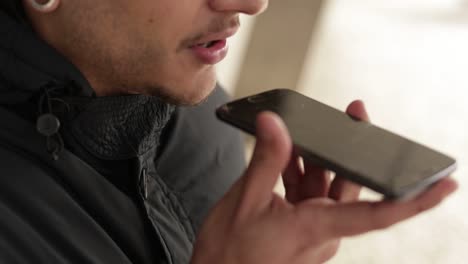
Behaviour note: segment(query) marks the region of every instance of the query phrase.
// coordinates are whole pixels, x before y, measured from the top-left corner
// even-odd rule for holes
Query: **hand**
[[[457,188],[457,184],[451,179],[443,179],[424,193],[412,200],[403,202],[382,201],[378,202],[356,202],[360,188],[338,177],[332,183],[325,170],[306,164],[304,173],[297,164],[297,155],[292,154],[292,144],[286,128],[280,119],[272,113],[261,113],[257,119],[257,143],[251,163],[245,173],[214,208],[206,220],[197,238],[191,264],[219,263],[228,264],[255,264],[259,263],[280,264],[303,264],[322,263],[334,256],[341,238],[385,228],[434,207]],[[272,191],[281,172],[286,186],[286,200],[280,197]],[[356,102],[348,108],[348,113],[357,115],[362,118],[365,112],[360,102]]]

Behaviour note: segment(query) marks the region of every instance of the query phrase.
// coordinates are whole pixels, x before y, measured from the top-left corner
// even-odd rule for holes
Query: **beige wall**
[[[232,41],[232,48],[228,60],[219,66],[219,79],[236,97],[240,97],[269,89],[283,87],[295,89],[299,81],[309,47],[309,43],[315,31],[317,19],[323,1],[297,0],[291,1],[271,0],[267,12],[251,20],[244,19],[246,28],[242,29],[241,34]]]
[[[229,46],[229,52],[226,58],[222,62],[217,65],[217,70],[219,83],[223,85],[223,86],[230,94],[234,94],[235,87],[238,79],[241,68],[244,62],[245,55],[247,51],[248,46],[252,31],[255,24],[255,17],[241,16],[241,27],[238,33],[233,37],[228,40]]]

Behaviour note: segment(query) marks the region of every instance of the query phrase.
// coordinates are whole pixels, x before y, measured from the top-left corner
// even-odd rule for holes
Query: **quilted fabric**
[[[131,95],[127,96],[101,97],[91,99],[71,123],[70,128],[73,135],[82,146],[97,157],[106,160],[122,160],[143,155],[149,150],[158,145],[159,136],[162,130],[174,111],[175,107],[163,101],[156,97],[141,95]]]

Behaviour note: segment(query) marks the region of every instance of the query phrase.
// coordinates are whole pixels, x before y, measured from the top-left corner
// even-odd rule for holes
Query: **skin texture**
[[[78,67],[89,81],[99,96],[122,94],[149,94],[161,96],[175,103],[182,104],[196,104],[208,96],[215,86],[216,78],[214,65],[205,64],[196,58],[188,47],[198,43],[208,36],[239,28],[239,14],[256,14],[262,12],[267,6],[267,0],[139,0],[132,1],[124,0],[104,0],[100,1],[88,0],[56,0],[58,4],[55,9],[42,11],[32,8],[29,0],[24,0],[24,6],[37,33],[46,41],[67,57],[72,63]]]
[[[457,184],[449,178],[442,180],[420,196],[406,202],[363,202],[358,200],[361,187],[344,180],[338,175],[332,181],[327,170],[305,162],[304,169],[298,162],[300,158],[294,152],[289,134],[281,120],[274,114],[266,112],[257,117],[257,142],[253,157],[247,170],[213,209],[204,223],[195,245],[192,264],[220,263],[229,264],[254,264],[258,263],[281,264],[306,264],[323,263],[335,255],[341,239],[388,227],[434,207],[457,188]],[[206,35],[238,27],[239,13],[258,14],[266,8],[267,0],[83,0],[59,0],[47,10],[37,10],[28,2],[33,0],[24,0],[25,9],[38,35],[64,55],[82,71],[98,95],[105,96],[119,94],[154,94],[179,104],[195,104],[203,100],[212,90],[216,80],[213,65],[204,64],[194,58],[187,47],[204,39]],[[361,101],[355,101],[347,108],[347,113],[359,119],[369,120],[364,105]],[[286,197],[280,197],[272,191],[281,173],[285,185]]]

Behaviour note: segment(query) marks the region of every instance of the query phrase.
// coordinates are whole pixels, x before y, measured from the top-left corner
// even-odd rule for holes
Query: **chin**
[[[215,89],[217,82],[217,75],[214,67],[203,67],[202,70],[198,69],[195,71],[188,71],[183,74],[179,72],[162,79],[160,78],[151,80],[150,78],[147,83],[139,86],[139,87],[145,87],[136,92],[154,96],[157,96],[171,104],[186,106],[193,106],[204,102]]]
[[[188,105],[190,106],[197,105],[204,102],[214,90],[216,86],[217,82],[217,77],[216,72],[214,67],[210,66],[202,70],[195,74],[190,78],[185,79],[186,81],[177,86],[181,89],[174,89],[175,92],[180,92],[180,99],[178,104],[183,105]]]
[[[216,86],[216,81],[213,81],[209,86],[197,87],[195,87],[193,91],[190,93],[191,92],[186,93],[183,99],[179,101],[179,104],[182,105],[193,106],[198,105],[206,101],[209,96],[214,90]]]
[[[146,95],[147,94],[160,97],[167,102],[175,105],[188,106],[194,106],[203,103],[215,89],[217,83],[216,78],[204,81],[205,82],[194,83],[187,85],[157,86],[157,88],[153,88],[147,89]]]

